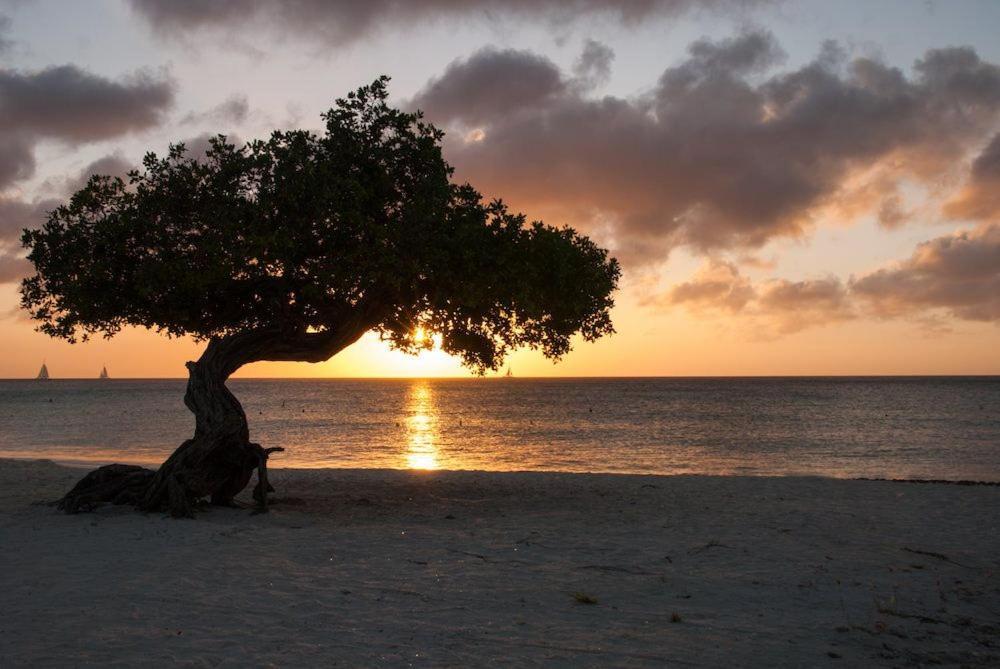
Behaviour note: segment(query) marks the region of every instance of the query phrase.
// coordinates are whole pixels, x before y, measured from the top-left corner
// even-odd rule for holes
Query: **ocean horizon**
[[[253,441],[287,449],[272,460],[274,467],[382,468],[423,470],[556,471],[600,473],[858,477],[1000,481],[1000,376],[770,376],[766,377],[552,377],[231,379],[229,386],[245,406]],[[43,458],[69,464],[96,465],[119,462],[156,466],[192,432],[194,419],[182,402],[186,379],[53,379],[43,382],[0,379],[0,457]]]

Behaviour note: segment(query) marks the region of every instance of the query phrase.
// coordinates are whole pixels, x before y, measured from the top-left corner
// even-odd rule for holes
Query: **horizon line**
[[[472,381],[495,380],[509,381],[526,380],[644,380],[667,379],[826,379],[849,378],[1000,378],[1000,373],[923,373],[901,374],[756,374],[654,375],[586,375],[564,376],[516,376],[508,377],[501,374],[458,376],[296,376],[231,377],[226,381],[398,381],[421,380],[468,380]],[[125,381],[188,380],[187,376],[139,377],[124,376],[107,378],[93,377],[51,377],[47,379],[26,376],[0,378],[0,382],[9,381]]]

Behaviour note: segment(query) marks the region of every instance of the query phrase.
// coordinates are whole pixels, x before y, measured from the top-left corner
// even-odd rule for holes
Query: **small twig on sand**
[[[688,551],[689,554],[693,554],[701,552],[713,548],[718,548],[735,549],[734,547],[723,544],[715,540],[712,540],[703,546],[693,548]]]
[[[633,575],[656,575],[652,572],[646,571],[636,567],[626,567],[610,565],[585,565],[576,568],[583,570],[595,570],[605,572],[615,572]]]
[[[489,562],[490,560],[487,556],[480,554],[465,551],[451,548],[444,549],[450,552],[455,553],[477,558],[485,562]]]
[[[966,568],[972,568],[972,567],[958,562],[941,553],[932,552],[909,548],[904,546],[901,550],[911,553],[931,557]]]

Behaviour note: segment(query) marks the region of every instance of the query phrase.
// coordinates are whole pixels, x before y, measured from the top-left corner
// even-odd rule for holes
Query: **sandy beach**
[[[4,460],[0,462],[0,591],[4,592],[0,652],[6,666],[419,666],[500,664],[598,666],[839,666],[994,665],[1000,662],[1000,487],[802,478],[662,477],[536,473],[416,472],[381,470],[275,470],[276,502],[267,516],[240,509],[209,509],[184,522],[110,506],[90,515],[66,516],[36,502],[55,499],[82,473],[47,461]]]

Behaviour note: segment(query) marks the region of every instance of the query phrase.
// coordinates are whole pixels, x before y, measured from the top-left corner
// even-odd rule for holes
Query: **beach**
[[[487,664],[602,666],[913,666],[927,664],[996,666],[1000,661],[1000,487],[802,477],[663,476],[326,469],[271,470],[275,501],[269,514],[255,515],[248,509],[208,508],[189,521],[115,507],[70,517],[38,502],[56,500],[86,471],[44,461],[0,460],[0,591],[4,592],[0,647],[5,666],[473,666]]]

